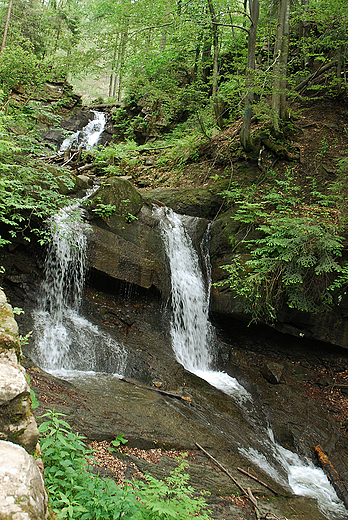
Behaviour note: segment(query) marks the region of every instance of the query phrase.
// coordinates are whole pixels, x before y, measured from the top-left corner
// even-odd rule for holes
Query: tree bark
[[[276,135],[280,133],[280,120],[286,120],[286,78],[288,53],[289,35],[289,26],[290,0],[280,0],[278,11],[278,18],[277,29],[274,53],[275,60],[274,69],[274,79],[272,97],[272,125]]]
[[[7,14],[4,31],[2,43],[0,51],[0,55],[2,55],[4,52],[5,47],[6,43],[7,36],[9,24],[11,16],[11,12],[13,0],[9,0]]]
[[[212,23],[213,47],[213,70],[212,91],[212,95],[213,107],[216,120],[218,126],[221,130],[223,127],[223,121],[222,112],[218,97],[218,90],[219,68],[219,38],[217,20],[215,10],[213,5],[212,0],[208,0],[208,5]]]
[[[122,81],[124,62],[125,55],[128,38],[128,27],[125,32],[121,35],[120,50],[119,61],[118,80],[118,84],[117,101],[121,101],[122,89]]]
[[[109,97],[112,97],[113,93],[113,81],[116,81],[115,71],[117,54],[118,39],[118,35],[117,34],[114,50],[112,60],[111,71],[110,75],[109,90]]]
[[[259,0],[250,0],[250,10],[251,24],[249,29],[248,44],[247,71],[246,69],[246,88],[247,90],[245,100],[245,104],[242,128],[241,131],[240,138],[242,146],[245,151],[250,151],[252,148],[250,135],[252,112],[252,105],[254,98],[254,94],[253,90],[254,84],[255,56],[255,49],[257,29],[259,14]]]

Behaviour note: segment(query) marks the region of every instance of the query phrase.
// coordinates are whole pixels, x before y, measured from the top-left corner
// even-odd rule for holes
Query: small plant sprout
[[[111,446],[107,449],[111,452],[116,452],[119,446],[126,444],[128,441],[128,439],[125,439],[123,433],[120,434],[118,434],[116,438],[112,441],[111,442]]]

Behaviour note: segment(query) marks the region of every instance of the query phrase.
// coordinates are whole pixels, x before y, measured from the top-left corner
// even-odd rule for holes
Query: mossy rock
[[[133,186],[129,180],[118,177],[114,177],[107,180],[88,200],[92,214],[99,216],[106,219],[110,216],[106,210],[104,217],[103,213],[103,209],[109,208],[110,214],[124,217],[127,221],[131,218],[136,216],[140,211],[143,205],[143,200],[139,191]]]
[[[142,195],[145,203],[150,204],[154,201],[158,201],[171,208],[176,212],[182,214],[209,219],[214,219],[224,205],[224,199],[221,193],[228,188],[228,180],[222,180],[210,186],[196,187],[188,187],[175,189],[167,188],[162,188],[149,191],[144,191]]]
[[[21,356],[21,351],[19,341],[18,330],[18,326],[14,318],[11,306],[7,303],[6,296],[3,291],[0,290],[0,353],[3,352],[13,351],[17,356],[19,360]]]
[[[45,165],[40,169],[38,166],[38,174],[42,173],[43,177],[37,180],[36,183],[42,188],[47,190],[52,189],[52,185],[56,189],[63,195],[73,194],[76,190],[76,179],[74,175],[63,172],[61,169],[49,165]]]

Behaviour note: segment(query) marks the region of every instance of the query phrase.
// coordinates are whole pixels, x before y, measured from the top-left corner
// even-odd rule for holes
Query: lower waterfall
[[[214,360],[212,351],[214,338],[214,332],[208,318],[210,279],[205,284],[198,255],[184,226],[182,217],[165,207],[154,207],[153,212],[160,220],[160,227],[171,272],[172,302],[171,336],[173,349],[177,359],[186,369],[209,383],[237,401],[258,437],[258,447],[239,447],[240,453],[262,469],[274,479],[297,495],[313,498],[317,500],[319,510],[329,519],[348,518],[348,513],[334,491],[323,471],[312,464],[310,460],[303,460],[296,454],[278,444],[275,440],[270,426],[260,426],[255,419],[259,413],[252,401],[251,395],[236,379],[223,372],[214,370]]]
[[[46,257],[45,276],[40,288],[37,309],[34,313],[34,327],[35,349],[32,354],[33,359],[42,368],[55,375],[65,377],[76,376],[79,371],[107,372],[113,374],[122,374],[126,363],[126,352],[123,346],[118,344],[107,334],[99,330],[97,326],[90,322],[80,314],[80,309],[85,276],[85,272],[87,253],[87,238],[89,231],[88,224],[83,222],[82,208],[77,204],[64,208],[49,221],[52,234]]]

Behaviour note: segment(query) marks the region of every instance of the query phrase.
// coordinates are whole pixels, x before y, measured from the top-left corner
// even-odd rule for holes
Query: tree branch
[[[240,29],[248,33],[249,35],[249,30],[244,27],[232,24],[225,24],[213,22],[218,26],[229,27]]]
[[[305,80],[303,80],[300,84],[296,86],[294,90],[298,92],[299,92],[309,83],[317,77],[331,68],[337,64],[337,60],[332,60],[334,61],[325,64],[318,68],[316,72],[311,75]]]
[[[154,26],[146,27],[142,29],[135,31],[129,35],[129,38],[133,37],[135,35],[145,31],[148,30],[169,26],[174,24],[174,20],[173,22],[171,22],[157,26]]]

